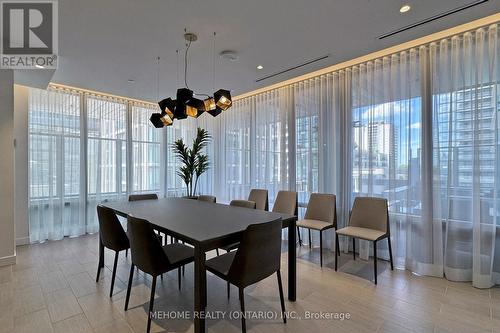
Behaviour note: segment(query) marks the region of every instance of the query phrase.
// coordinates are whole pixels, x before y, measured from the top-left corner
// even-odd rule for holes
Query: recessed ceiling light
[[[405,13],[409,11],[410,11],[411,7],[410,5],[403,5],[400,9],[400,13]]]
[[[127,82],[130,83],[135,83],[135,80],[131,79],[128,79]]]
[[[44,66],[36,64],[35,67],[39,69],[44,69]]]
[[[258,65],[257,68],[258,70],[262,70],[264,67],[262,65]]]

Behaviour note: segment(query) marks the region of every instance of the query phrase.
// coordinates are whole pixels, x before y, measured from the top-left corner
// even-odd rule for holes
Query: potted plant
[[[186,185],[188,198],[196,198],[196,190],[199,177],[209,169],[209,162],[208,155],[203,153],[203,149],[210,143],[211,137],[209,133],[204,129],[198,127],[196,137],[193,141],[192,147],[190,149],[185,143],[181,137],[172,144],[173,152],[182,164],[176,174],[179,175]]]

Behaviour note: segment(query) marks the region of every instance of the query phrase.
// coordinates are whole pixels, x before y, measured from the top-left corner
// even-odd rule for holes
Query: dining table
[[[239,241],[244,231],[249,225],[257,223],[266,223],[281,219],[284,228],[288,229],[288,300],[294,302],[296,298],[297,283],[296,274],[296,216],[279,213],[194,200],[189,198],[163,198],[150,200],[103,202],[103,206],[110,208],[118,215],[123,217],[132,216],[149,221],[156,230],[194,247],[194,329],[196,333],[206,332],[205,317],[204,315],[207,303],[207,294],[205,260],[207,252]],[[102,243],[99,239],[99,266],[104,268],[104,248]]]

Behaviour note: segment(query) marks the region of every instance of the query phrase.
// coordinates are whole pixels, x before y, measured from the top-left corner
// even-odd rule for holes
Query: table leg
[[[289,223],[288,230],[288,297],[289,301],[296,301],[296,221],[294,220]]]
[[[205,253],[201,250],[199,246],[195,246],[195,251],[194,266],[195,271],[194,288],[194,323],[195,333],[205,333],[205,324],[204,313],[206,305],[206,297],[207,299],[206,290],[206,282],[205,259]]]

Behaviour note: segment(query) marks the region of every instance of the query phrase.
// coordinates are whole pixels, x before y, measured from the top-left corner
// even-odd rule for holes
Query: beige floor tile
[[[12,303],[15,318],[24,316],[33,312],[35,312],[46,308],[45,302],[41,288],[37,285],[20,290],[13,295],[13,305]]]
[[[58,270],[50,272],[40,274],[39,277],[40,284],[44,293],[49,293],[58,290],[68,288],[68,283],[61,270]]]
[[[78,273],[74,275],[67,277],[68,282],[71,289],[76,297],[80,297],[95,293],[98,291],[97,284],[93,278],[85,271],[84,272]]]
[[[14,331],[17,333],[49,333],[53,332],[53,330],[47,310],[43,310],[35,312],[20,317],[15,319],[14,326]]]
[[[47,306],[51,320],[53,323],[69,318],[83,312],[79,305],[76,298],[70,288],[55,291],[51,293],[45,294],[45,297]]]
[[[91,326],[95,328],[105,325],[111,322],[116,319],[121,319],[120,311],[115,307],[109,297],[99,294],[92,294],[78,298],[78,302],[83,310]]]
[[[83,314],[79,314],[74,316],[58,322],[53,324],[54,332],[57,333],[69,333],[67,332],[76,333],[92,333],[93,331],[85,316]]]
[[[12,280],[12,265],[10,265],[6,266],[0,267],[0,285],[4,283],[11,282]]]
[[[8,307],[0,309],[0,333],[9,333],[13,331],[14,329],[14,320],[13,309]]]
[[[106,333],[110,332],[117,333],[134,333],[134,332],[131,327],[130,327],[126,321],[119,319],[112,321],[112,322],[97,328],[94,331],[97,333]]]

